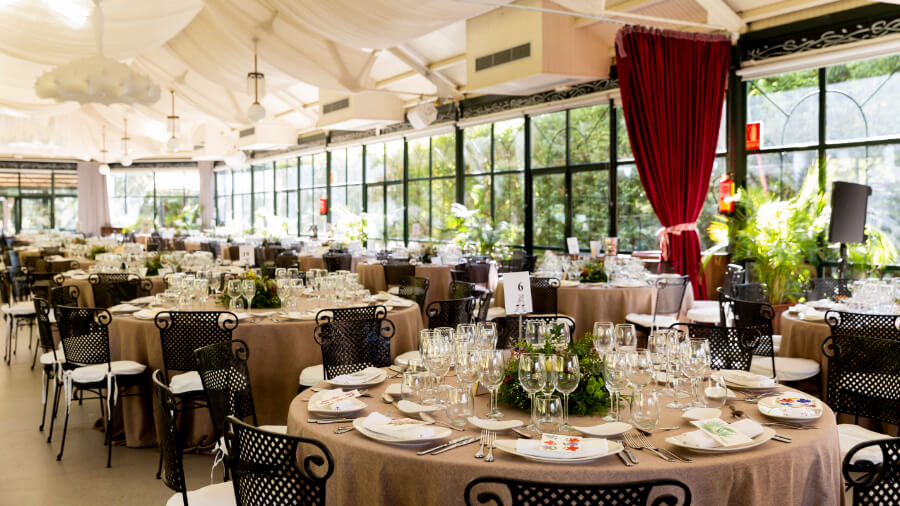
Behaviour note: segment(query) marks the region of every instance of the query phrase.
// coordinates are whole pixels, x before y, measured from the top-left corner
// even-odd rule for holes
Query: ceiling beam
[[[462,98],[462,94],[458,91],[458,85],[437,70],[431,70],[423,59],[412,50],[403,44],[400,44],[389,49],[390,53],[399,59],[418,73],[433,83],[437,88],[437,93],[439,96],[450,97],[457,99]]]
[[[652,7],[664,3],[669,0],[627,0],[614,4],[608,4],[605,13],[618,12],[626,12],[633,11],[638,9]],[[580,18],[575,20],[575,27],[578,28],[595,24],[602,21],[601,19],[587,18]]]
[[[742,33],[746,31],[747,25],[745,21],[723,0],[696,0],[698,4],[707,11],[707,22],[713,24],[721,25],[733,32]]]
[[[803,10],[837,2],[838,0],[789,0],[777,2],[772,4],[741,12],[741,17],[745,23],[749,23],[793,13]]]
[[[466,56],[464,53],[433,62],[426,65],[427,69],[433,72],[439,72],[446,69],[465,64],[466,60]],[[422,75],[413,69],[409,71],[380,80],[375,83],[375,88],[385,88],[392,85]]]

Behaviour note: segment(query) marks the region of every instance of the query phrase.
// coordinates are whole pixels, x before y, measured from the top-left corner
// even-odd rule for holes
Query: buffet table
[[[288,406],[298,390],[300,373],[303,368],[322,363],[321,349],[312,336],[317,323],[312,320],[296,320],[261,318],[256,324],[248,320],[241,321],[233,332],[233,338],[244,340],[249,348],[248,366],[250,371],[257,417],[260,424],[285,424]],[[109,331],[110,337],[110,355],[112,360],[131,360],[147,365],[149,372],[164,368],[159,332],[153,320],[143,320],[128,316],[114,315]],[[140,396],[120,398],[126,444],[130,447],[152,446],[157,444],[151,399],[151,382],[148,374]],[[422,319],[418,306],[414,304],[406,308],[397,308],[388,313],[388,318],[394,323],[396,331],[391,341],[391,357],[417,348],[418,333],[422,328]],[[186,412],[181,431],[188,446],[202,443],[205,435],[207,445],[212,432],[208,409],[204,408]],[[273,311],[253,309],[252,313]],[[222,310],[211,305],[209,310]]]
[[[717,505],[725,504],[762,505],[778,504],[807,505],[839,504],[841,500],[841,462],[834,414],[825,406],[823,416],[815,422],[819,430],[796,430],[777,428],[778,432],[793,437],[793,443],[787,444],[772,440],[754,448],[727,454],[695,454],[679,448],[677,452],[691,457],[694,463],[668,463],[645,451],[636,451],[640,464],[626,468],[618,457],[611,455],[587,464],[575,465],[538,463],[495,449],[493,464],[473,457],[479,445],[472,444],[435,456],[418,456],[415,451],[433,446],[437,443],[416,447],[402,447],[379,443],[354,430],[340,435],[334,433],[337,427],[348,424],[313,424],[307,422],[308,399],[313,392],[306,391],[292,400],[288,421],[288,433],[316,439],[324,443],[334,456],[335,470],[327,484],[327,504],[383,504],[387,505],[462,504],[465,486],[476,477],[490,476],[557,483],[610,483],[672,478],[682,481],[690,488],[695,505]],[[680,415],[681,411],[663,408],[660,427],[680,425],[682,430],[654,434],[649,437],[654,445],[674,450],[664,439],[693,429]],[[368,390],[372,397],[359,398],[369,406],[359,417],[376,411],[394,418],[403,416],[396,407],[382,402],[381,395],[389,383],[397,383],[399,379],[391,379]],[[527,414],[501,404],[506,419],[527,419]],[[730,401],[759,420],[763,418],[750,403]],[[572,425],[594,425],[602,422],[598,419],[572,416]],[[476,415],[483,416],[486,411],[487,395],[476,397]],[[449,438],[480,434],[470,423],[465,434],[454,431]],[[515,433],[498,433],[498,439],[516,439]]]

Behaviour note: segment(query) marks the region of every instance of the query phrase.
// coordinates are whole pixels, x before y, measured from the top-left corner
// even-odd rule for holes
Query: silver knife
[[[617,454],[623,463],[628,467],[630,467],[634,465],[627,457],[620,452]]]
[[[628,445],[623,442],[622,441],[623,450],[625,454],[626,454],[633,464],[639,464],[639,461],[635,455],[628,446]]]
[[[343,423],[352,422],[356,419],[352,418],[347,418],[325,419],[313,419],[308,419],[308,423],[328,424],[335,423]]]
[[[467,445],[480,440],[480,437],[472,437],[460,442],[447,447],[431,453],[430,455],[436,455],[453,449]]]
[[[465,436],[463,437],[457,438],[445,443],[429,449],[424,450],[417,452],[417,456],[418,455],[422,456],[437,450],[450,446],[454,444],[459,443],[473,436]]]

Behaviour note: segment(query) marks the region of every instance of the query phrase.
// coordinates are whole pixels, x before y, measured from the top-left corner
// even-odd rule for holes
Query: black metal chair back
[[[401,282],[398,288],[398,296],[414,301],[419,305],[420,311],[423,306],[424,307],[428,290],[430,285],[430,281],[428,278],[412,276],[401,281]]]
[[[141,278],[135,274],[123,273],[96,273],[90,275],[88,279],[92,287],[94,298],[94,303],[96,307],[108,308],[139,297],[150,295],[152,288],[152,280],[145,278]]]
[[[233,417],[228,417],[225,422],[226,460],[231,470],[237,506],[273,505],[324,506],[326,502],[326,483],[334,471],[334,459],[326,446],[317,440],[303,437],[275,433],[256,428]]]
[[[433,329],[440,327],[449,327],[456,328],[457,324],[471,323],[474,313],[474,297],[468,297],[461,299],[432,301],[428,306],[426,312],[428,319],[428,328]]]
[[[559,279],[555,278],[549,278],[531,277],[532,305],[532,312],[542,314],[558,314],[558,301],[557,294],[560,283]]]
[[[218,343],[231,340],[233,331],[238,325],[238,319],[234,313],[223,311],[167,311],[156,314],[155,322],[160,334],[164,367],[164,377],[167,384],[171,380],[170,371],[176,371],[185,372],[198,370],[196,358],[194,350]]]
[[[808,301],[819,300],[825,298],[836,300],[841,297],[851,297],[851,280],[835,278],[811,278],[807,283],[805,290],[805,296]]]
[[[51,307],[47,300],[40,298],[35,298],[33,302],[35,308],[39,339],[41,349],[53,353],[54,362],[55,364],[57,359],[56,352],[56,346],[54,341],[50,319],[50,315]]]
[[[289,251],[281,252],[275,259],[275,268],[299,268],[299,257],[296,251]]]
[[[476,308],[475,322],[483,322],[487,321],[487,316],[493,296],[493,292],[489,290],[480,290],[482,291],[477,291],[475,296]]]
[[[112,320],[110,313],[104,308],[82,308],[67,306],[56,306],[54,310],[66,360],[62,365],[65,368],[72,368],[83,365],[89,365],[106,363],[109,369],[110,356],[108,327]]]
[[[183,465],[183,449],[179,433],[177,400],[161,378],[161,370],[156,370],[152,375],[155,393],[154,399],[155,407],[154,412],[157,440],[161,454],[162,473],[160,477],[165,485],[176,492],[182,494],[184,506],[188,506],[187,491]]]
[[[349,271],[351,269],[352,261],[352,256],[348,253],[325,253],[323,258],[326,268],[329,272],[334,272],[340,270],[345,270]]]
[[[721,300],[726,312],[731,312],[734,327],[756,329],[759,333],[759,340],[753,354],[771,358],[771,362],[773,374],[777,377],[775,366],[772,322],[775,314],[774,307],[766,302],[756,302],[723,296]]]
[[[769,303],[769,297],[767,284],[754,282],[752,283],[740,283],[733,286],[733,297],[743,300],[762,303]]]
[[[388,286],[393,286],[398,285],[405,279],[415,276],[415,266],[410,264],[407,262],[391,262],[387,261],[383,266],[385,277],[385,281]]]
[[[316,324],[329,323],[333,321],[358,320],[385,319],[387,312],[386,307],[382,305],[376,305],[372,306],[362,306],[346,308],[337,308],[323,309],[318,312],[316,316]]]
[[[507,349],[516,347],[520,337],[524,335],[527,322],[532,321],[541,321],[545,323],[551,323],[564,324],[568,327],[569,335],[574,337],[575,326],[575,322],[571,317],[563,315],[543,315],[532,314],[523,316],[520,321],[519,316],[510,315],[492,319],[496,324],[498,337],[496,349]]]
[[[895,340],[900,340],[900,315],[884,315],[835,311],[827,311],[825,320],[831,329],[831,335],[845,335]]]
[[[453,280],[449,286],[449,299],[459,299],[467,297],[473,297],[476,295],[475,291],[476,284],[471,282],[459,281]]]
[[[656,294],[655,315],[674,315],[679,313],[682,306],[687,285],[689,280],[687,276],[660,276],[655,282]]]
[[[320,346],[323,358],[324,378],[329,379],[344,374],[349,374],[370,367],[386,367],[391,364],[390,341],[396,331],[393,322],[382,315],[369,319],[335,320],[318,324],[313,336]]]
[[[528,481],[497,477],[480,477],[473,480],[467,485],[464,493],[467,506],[484,505],[490,504],[494,506],[601,506],[610,505],[633,506],[690,506],[692,498],[690,490],[683,482],[670,479],[661,479],[638,482],[628,482],[605,484],[564,484]]]
[[[50,289],[50,295],[49,302],[52,307],[63,305],[70,306],[78,306],[78,300],[80,296],[80,289],[74,285],[69,285],[67,286],[60,286]]]
[[[842,471],[845,482],[852,495],[852,506],[892,506],[897,504],[900,497],[900,437],[887,437],[883,439],[863,442],[853,447],[846,455],[843,460]],[[870,460],[873,446],[880,450],[881,463],[874,459]]]
[[[3,283],[5,287],[4,291],[7,297],[3,302],[7,304],[11,304],[28,301],[31,295],[27,269],[16,267],[10,267],[0,273],[3,277]]]
[[[249,348],[243,340],[233,339],[234,340],[217,343],[195,350],[199,373],[207,399],[207,403],[217,434],[221,433],[225,418],[230,415],[242,420],[250,418],[255,427],[257,422],[248,366]]]
[[[760,335],[758,330],[750,328],[741,328],[695,324],[676,323],[671,327],[685,329],[689,337],[709,340],[711,369],[715,370],[728,369],[749,371],[755,349],[759,346]]]

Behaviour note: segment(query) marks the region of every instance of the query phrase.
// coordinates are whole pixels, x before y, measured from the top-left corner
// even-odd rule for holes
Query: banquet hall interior
[[[900,505],[900,2],[856,0],[0,0],[0,345],[0,505],[811,505]]]

